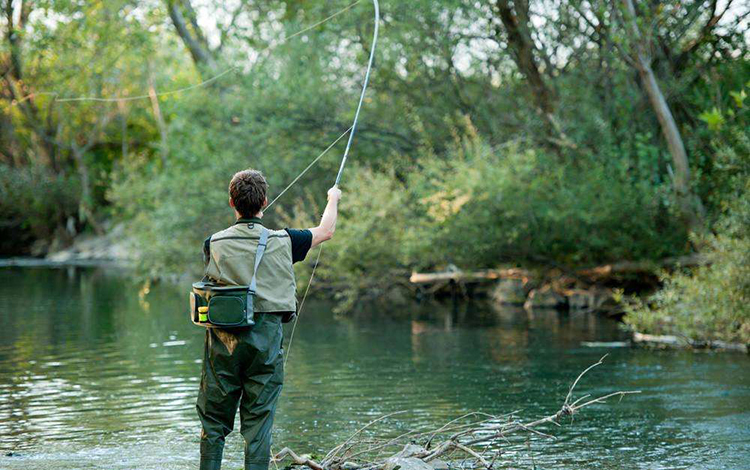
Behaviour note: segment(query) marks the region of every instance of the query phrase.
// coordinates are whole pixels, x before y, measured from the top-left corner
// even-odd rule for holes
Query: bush
[[[414,257],[423,266],[450,263],[463,267],[491,267],[507,262],[542,265],[563,264],[572,267],[623,259],[651,259],[673,254],[684,246],[685,233],[668,211],[669,191],[663,184],[620,164],[616,156],[589,158],[581,155],[574,164],[561,165],[558,157],[512,143],[495,149],[477,138],[465,142],[446,160],[431,159],[421,171],[415,173],[409,185],[428,220],[423,230],[421,251],[430,255]]]
[[[629,307],[624,321],[637,331],[659,334],[674,334],[683,335],[695,340],[722,340],[732,342],[750,343],[750,254],[750,183],[746,183],[742,199],[736,201],[735,207],[738,213],[728,217],[726,221],[726,232],[704,239],[705,251],[710,264],[693,270],[681,271],[663,277],[664,287],[651,298],[649,303],[637,301]]]
[[[3,232],[8,232],[8,236],[1,237],[6,241],[0,249],[5,254],[18,254],[17,251],[33,240],[50,240],[58,228],[65,227],[71,217],[76,218],[79,206],[80,189],[77,178],[54,173],[48,169],[40,167],[11,167],[0,163],[0,222]]]
[[[418,231],[419,219],[411,216],[408,200],[410,195],[404,186],[395,176],[393,171],[376,172],[369,168],[352,166],[347,170],[339,220],[334,238],[324,248],[316,275],[316,279],[324,280],[327,286],[335,288],[335,297],[340,301],[339,310],[348,309],[360,297],[368,295],[380,295],[407,281],[410,267],[415,263],[408,256],[409,247],[413,244],[412,238]],[[318,224],[311,216],[317,213],[309,210],[316,205],[309,203],[293,208],[294,217],[286,219],[289,226],[308,227]],[[310,269],[317,255],[317,249],[308,255],[307,267],[301,267],[299,287],[303,288],[307,283]]]
[[[347,168],[340,218],[334,240],[326,245],[316,277],[334,288],[346,307],[363,295],[384,295],[406,280],[412,269],[443,269],[450,265],[465,269],[492,267],[511,262],[528,266],[565,264],[572,267],[622,259],[654,259],[677,253],[686,243],[686,235],[668,209],[670,198],[667,188],[618,167],[587,159],[569,170],[553,162],[553,158],[535,149],[521,150],[517,143],[494,148],[476,136],[456,147],[445,159],[427,154],[418,159],[419,165],[400,179],[394,170],[377,171],[365,166]],[[289,226],[309,226],[317,222],[310,218],[310,202],[293,208],[285,219]],[[309,264],[303,271],[302,286],[309,273]]]

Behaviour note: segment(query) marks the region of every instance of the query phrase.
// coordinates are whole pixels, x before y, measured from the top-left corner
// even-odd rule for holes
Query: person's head
[[[257,216],[265,206],[267,202],[266,196],[268,185],[264,177],[260,171],[248,169],[235,173],[229,185],[229,205],[234,208],[241,218],[249,218]]]

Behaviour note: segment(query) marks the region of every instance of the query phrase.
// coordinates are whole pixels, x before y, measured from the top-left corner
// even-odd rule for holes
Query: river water
[[[487,304],[421,305],[390,311],[384,306],[366,306],[346,318],[334,316],[328,303],[312,302],[307,304],[294,338],[274,434],[275,450],[284,444],[304,453],[322,454],[377,416],[396,411],[405,411],[366,431],[379,436],[395,435],[410,429],[434,428],[471,410],[497,414],[520,410],[520,416],[531,419],[556,412],[576,375],[608,351],[606,362],[586,376],[579,385],[580,393],[603,394],[618,390],[639,390],[643,393],[586,409],[571,423],[548,431],[558,436],[553,442],[540,437],[506,444],[504,457],[516,468],[563,469],[750,469],[750,359],[742,354],[583,348],[581,341],[613,341],[625,338],[617,323],[591,315],[500,309]],[[145,295],[120,272],[98,269],[0,268],[0,469],[197,469],[199,426],[194,407],[198,386],[204,331],[188,322],[186,311],[187,290],[158,285]],[[237,469],[242,467],[242,438],[234,432],[227,441],[224,468]]]

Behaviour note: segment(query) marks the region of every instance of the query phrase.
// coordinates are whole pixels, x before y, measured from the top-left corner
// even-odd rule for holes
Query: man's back
[[[253,274],[256,254],[261,231],[263,226],[259,218],[239,219],[234,225],[212,235],[209,240],[206,273],[211,280],[220,284],[244,286],[249,284]],[[296,283],[293,269],[292,240],[287,230],[271,230],[262,260],[258,268],[256,297],[254,307],[255,312],[275,312],[282,313],[296,311]]]

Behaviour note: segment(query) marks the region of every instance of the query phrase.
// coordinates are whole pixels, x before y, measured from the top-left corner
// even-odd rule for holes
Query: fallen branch
[[[413,284],[429,284],[439,282],[473,282],[490,281],[500,279],[523,279],[528,277],[529,273],[524,270],[514,268],[512,269],[502,269],[504,270],[495,269],[476,271],[464,271],[456,269],[444,272],[430,273],[424,273],[412,272],[409,281]]]
[[[341,444],[334,447],[319,464],[307,456],[299,456],[287,447],[273,457],[276,463],[290,457],[293,465],[303,465],[315,470],[378,470],[397,467],[412,459],[425,463],[457,453],[464,454],[473,464],[473,468],[492,469],[497,461],[504,465],[508,463],[500,459],[504,455],[503,447],[512,444],[510,438],[516,435],[533,435],[553,440],[554,436],[537,428],[548,424],[560,426],[563,418],[572,417],[582,409],[591,405],[605,403],[608,399],[641,392],[637,391],[616,391],[593,399],[588,393],[574,400],[574,392],[584,376],[603,363],[606,355],[578,375],[569,388],[560,409],[553,414],[528,422],[524,422],[516,418],[518,412],[497,416],[479,412],[472,412],[450,421],[436,429],[420,431],[415,430],[402,433],[396,437],[381,439],[371,437],[363,438],[361,433],[375,424],[402,412],[391,413],[377,418],[356,431]],[[403,448],[400,452],[386,454],[387,449]],[[440,435],[442,440],[433,445]],[[485,457],[492,452],[491,459]]]
[[[300,465],[304,465],[309,467],[314,470],[324,470],[324,467],[319,464],[306,456],[299,456],[293,451],[287,447],[284,447],[280,452],[273,456],[273,460],[278,463],[287,457],[291,457],[293,464]]]

